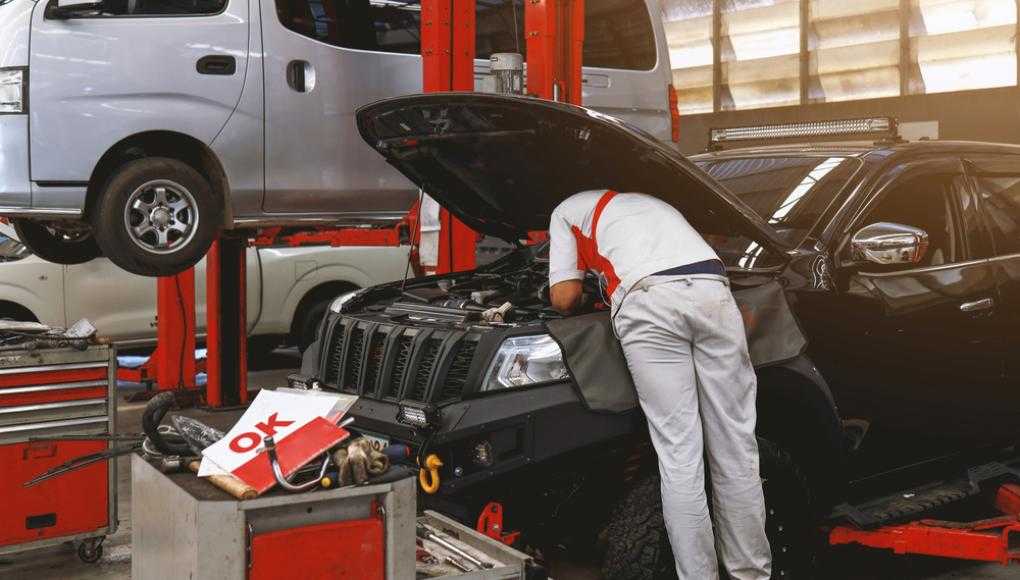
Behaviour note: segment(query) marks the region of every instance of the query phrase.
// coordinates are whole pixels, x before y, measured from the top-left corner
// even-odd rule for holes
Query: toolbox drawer
[[[25,482],[69,460],[108,449],[107,441],[29,441],[31,437],[115,433],[114,352],[108,346],[94,345],[84,350],[69,348],[3,352],[0,356],[0,496],[3,502],[0,512],[0,553],[59,542],[69,538],[93,537],[111,532],[116,527],[114,461],[101,461],[26,489]]]
[[[92,531],[109,525],[109,462],[103,461],[63,476],[45,481],[31,488],[24,488],[23,483],[35,476],[70,459],[106,449],[106,442],[83,442],[61,441],[0,445],[0,463],[3,467],[3,474],[0,478],[0,497],[3,497],[4,508],[0,510],[0,546],[16,544]]]

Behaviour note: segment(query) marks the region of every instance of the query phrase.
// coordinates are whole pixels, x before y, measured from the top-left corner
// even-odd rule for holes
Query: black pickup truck
[[[447,94],[399,98],[370,105],[357,113],[361,134],[379,153],[473,229],[517,243],[530,231],[544,229],[556,203],[578,190],[605,188],[654,194],[676,205],[724,259],[745,318],[759,381],[759,437],[776,577],[810,577],[818,528],[836,507],[880,522],[908,517],[968,494],[963,488],[926,487],[913,504],[864,509],[871,500],[938,477],[944,478],[1016,442],[1020,405],[1020,147],[939,141],[762,147],[686,157],[615,119],[569,105],[494,95]],[[422,459],[433,454],[442,461],[435,493],[421,495],[425,503],[472,522],[486,503],[497,499],[507,508],[506,528],[524,529],[530,542],[599,543],[605,551],[604,572],[608,578],[668,578],[672,560],[661,519],[657,473],[641,412],[633,404],[600,409],[588,396],[631,386],[596,384],[617,379],[621,353],[605,340],[574,341],[566,353],[554,330],[563,320],[547,304],[545,246],[521,246],[507,257],[474,271],[379,286],[337,299],[323,322],[317,343],[305,353],[304,370],[330,388],[361,395],[353,411],[359,428],[378,437],[409,443]],[[597,323],[607,317],[595,298],[581,315]],[[576,357],[588,357],[584,377],[571,371]],[[605,361],[605,376],[590,372],[592,356]],[[496,320],[493,309],[509,302],[512,308]]]

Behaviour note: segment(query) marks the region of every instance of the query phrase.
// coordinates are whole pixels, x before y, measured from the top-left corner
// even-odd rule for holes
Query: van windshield
[[[8,237],[0,232],[0,262],[7,262],[19,260],[32,254],[27,248],[17,240]],[[0,4],[4,1],[0,0]]]

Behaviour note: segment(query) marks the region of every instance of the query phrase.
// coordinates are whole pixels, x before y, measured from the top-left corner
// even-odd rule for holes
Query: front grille
[[[328,384],[337,385],[339,382],[340,373],[342,366],[344,350],[344,338],[345,332],[343,326],[337,325],[332,329],[333,334],[329,337],[328,348],[324,356],[325,362],[325,368],[323,374],[324,381]]]
[[[347,355],[344,365],[343,380],[340,386],[343,391],[351,393],[358,393],[358,388],[360,384],[363,356],[365,349],[365,330],[360,327],[355,327],[351,333]]]
[[[424,402],[430,382],[433,370],[436,366],[443,340],[439,338],[431,338],[426,341],[423,353],[419,359],[414,374],[414,379],[409,392],[404,398],[410,400]]]
[[[464,387],[467,383],[468,375],[478,344],[475,340],[463,340],[456,347],[454,357],[446,376],[446,380],[439,397],[440,401],[456,400],[462,396]]]
[[[327,385],[349,393],[355,393],[367,398],[427,402],[447,402],[458,399],[463,393],[478,346],[478,336],[444,329],[426,329],[386,323],[378,324],[344,317],[338,320],[329,329],[330,333],[323,356],[322,377]]]

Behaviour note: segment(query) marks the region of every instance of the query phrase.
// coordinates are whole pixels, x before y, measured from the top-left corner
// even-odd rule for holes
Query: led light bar
[[[773,124],[712,129],[710,135],[711,144],[736,141],[757,141],[811,137],[859,136],[881,134],[895,136],[897,131],[897,121],[890,117],[874,117],[870,118],[847,119],[781,124]]]

